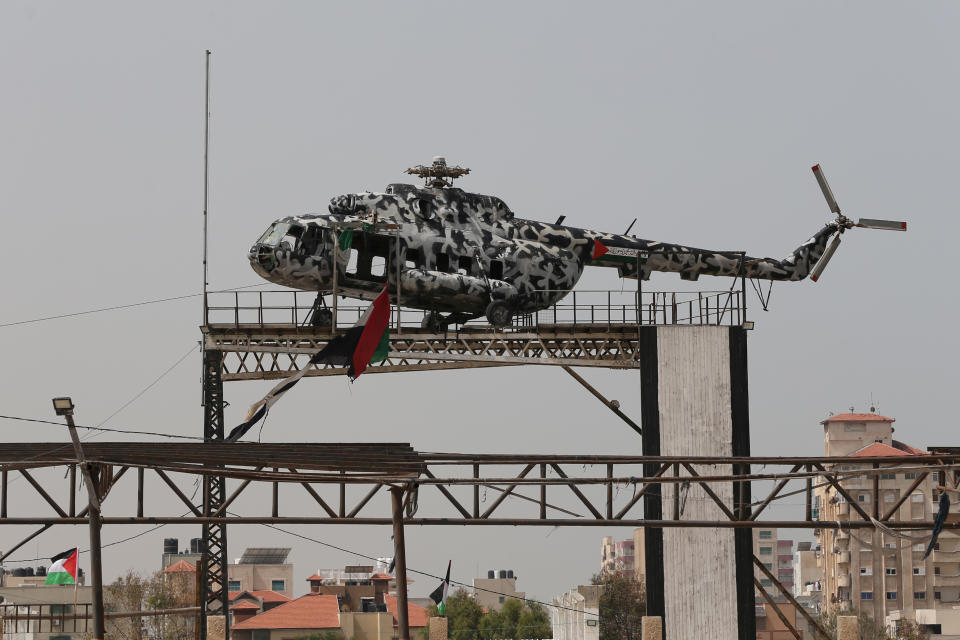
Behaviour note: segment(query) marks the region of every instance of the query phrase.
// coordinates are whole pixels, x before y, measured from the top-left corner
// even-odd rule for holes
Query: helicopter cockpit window
[[[308,256],[317,254],[321,246],[323,237],[323,229],[316,226],[309,226],[303,233],[300,238],[300,242],[297,248],[297,253],[303,256]]]
[[[279,244],[279,248],[284,250],[293,251],[294,248],[299,246],[300,239],[304,232],[304,227],[297,225],[288,225],[288,230],[281,239]]]
[[[289,229],[291,225],[287,223],[275,223],[259,238],[258,243],[268,246],[277,246]]]

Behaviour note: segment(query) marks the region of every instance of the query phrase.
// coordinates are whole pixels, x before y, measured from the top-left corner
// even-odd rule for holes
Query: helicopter
[[[437,155],[429,166],[419,165],[406,171],[425,180],[422,187],[404,183],[389,184],[383,193],[366,192],[336,196],[330,202],[327,213],[292,216],[276,219],[248,251],[253,270],[272,283],[318,293],[318,303],[327,293],[371,301],[386,287],[393,303],[425,311],[423,327],[437,330],[483,316],[495,327],[508,326],[515,314],[536,312],[552,306],[572,290],[587,267],[616,268],[621,278],[648,280],[652,271],[679,273],[681,279],[695,281],[702,275],[780,281],[818,280],[839,245],[842,234],[853,227],[905,231],[907,222],[869,219],[853,221],[842,214],[819,165],[811,168],[835,217],[784,259],[754,258],[739,252],[707,250],[637,238],[629,233],[613,234],[563,225],[563,215],[554,224],[518,218],[499,197],[468,192],[453,186],[453,180],[469,173],[471,169],[447,165],[445,158]]]

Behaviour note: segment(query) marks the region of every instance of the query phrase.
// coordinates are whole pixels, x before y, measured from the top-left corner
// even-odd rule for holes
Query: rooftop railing
[[[690,325],[741,326],[746,320],[746,301],[742,290],[714,291],[659,291],[571,290],[558,302],[540,311],[514,315],[510,329],[519,331],[562,326],[566,327],[615,328],[642,325]],[[332,307],[328,304],[318,304],[317,295],[309,292],[285,290],[281,291],[241,291],[208,293],[205,322],[208,326],[246,328],[272,326],[299,327],[321,329],[331,325]],[[426,311],[399,307],[392,306],[391,329],[423,329]],[[351,300],[349,304],[337,304],[336,323],[338,330],[355,325],[370,303]],[[448,325],[448,331],[463,327],[478,328],[489,326],[486,318],[481,317],[465,322]],[[555,295],[558,291],[543,291]]]

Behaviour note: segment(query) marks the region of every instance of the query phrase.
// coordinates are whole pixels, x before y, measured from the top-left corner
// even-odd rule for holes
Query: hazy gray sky
[[[954,284],[957,236],[959,7],[950,2],[472,3],[10,2],[0,5],[0,205],[3,213],[5,270],[0,323],[200,291],[204,48],[212,50],[210,270],[212,288],[256,284],[244,253],[274,218],[324,209],[330,197],[403,181],[402,170],[438,154],[474,170],[461,187],[502,197],[519,216],[622,231],[635,216],[640,237],[775,256],[786,255],[831,217],[809,168],[821,162],[842,208],[853,217],[907,219],[909,233],[850,232],[821,282],[776,285],[769,314],[751,298],[757,329],[750,336],[752,450],[757,454],[821,454],[821,421],[829,411],[865,410],[872,393],[881,413],[897,418],[897,437],[918,446],[957,444],[955,411],[958,301]],[[262,437],[269,441],[402,441],[426,451],[599,453],[640,452],[639,439],[560,370],[547,367],[431,373],[306,381],[274,408]],[[192,300],[0,329],[0,414],[50,418],[50,397],[72,394],[82,423],[94,424],[109,416],[177,360],[199,339],[200,301]],[[467,580],[487,568],[515,568],[526,592],[545,599],[586,580],[598,568],[600,536],[628,537],[629,529],[434,528],[408,531],[409,565],[437,571],[452,556],[454,577]],[[107,425],[191,435],[201,434],[199,355],[195,354]],[[231,557],[248,545],[294,546],[298,593],[315,568],[340,566],[355,559],[254,526],[230,530]],[[107,579],[129,566],[156,569],[163,536],[199,536],[197,528],[167,527],[105,553]],[[300,532],[376,555],[391,552],[387,528],[299,527]],[[590,370],[587,378],[639,419],[639,374]],[[271,383],[228,383],[227,423],[234,424]],[[49,531],[16,556],[50,555],[88,534],[80,527]],[[66,440],[62,429],[2,421],[3,440]],[[614,273],[587,274],[581,287],[621,289]],[[690,289],[675,276],[654,276],[649,288]],[[7,526],[0,533],[2,549],[27,532]],[[117,527],[104,531],[105,543],[142,530]],[[422,578],[411,589],[423,596],[435,586]],[[727,288],[729,282],[702,280],[698,288]]]

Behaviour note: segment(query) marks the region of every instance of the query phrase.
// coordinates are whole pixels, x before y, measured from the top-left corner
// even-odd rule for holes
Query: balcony
[[[941,575],[934,575],[934,587],[960,587],[960,575],[945,576]]]
[[[849,503],[844,502],[837,504],[837,516],[848,516],[850,510]]]
[[[848,540],[850,537],[849,531],[843,530],[839,530],[841,531],[838,531],[836,536],[838,540]]]
[[[851,553],[848,549],[847,551],[842,551],[837,554],[837,562],[840,564],[849,564],[851,561]]]
[[[838,587],[850,587],[851,583],[851,577],[849,573],[842,573],[837,575],[837,583]]]

